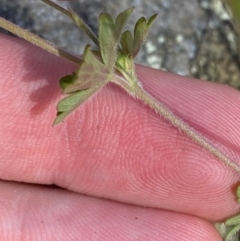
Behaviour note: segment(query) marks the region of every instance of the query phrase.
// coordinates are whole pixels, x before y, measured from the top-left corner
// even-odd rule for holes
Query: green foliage
[[[126,31],[122,34],[120,42],[122,47],[122,51],[126,56],[128,55],[132,55],[133,45],[133,40],[132,33],[128,30]]]
[[[68,94],[68,96],[61,100],[57,106],[57,116],[54,122],[54,126],[58,124],[62,121],[79,106],[114,78],[115,70],[122,74],[125,78],[129,85],[133,87],[138,82],[135,71],[134,62],[134,58],[146,39],[150,27],[157,15],[153,15],[148,21],[143,17],[138,20],[135,27],[133,38],[131,32],[128,30],[122,34],[123,29],[133,10],[133,8],[129,8],[118,15],[115,22],[109,14],[103,13],[99,15],[99,29],[98,40],[96,37],[80,17],[70,9],[68,11],[68,15],[72,18],[76,25],[84,31],[93,41],[97,45],[98,49],[97,51],[92,51],[89,45],[86,47],[83,56],[83,61],[79,66],[76,72],[71,75],[67,75],[60,80],[60,84],[64,94]]]
[[[63,92],[66,94],[72,93],[79,90],[90,88],[94,86],[102,85],[100,84],[103,82],[108,82],[112,76],[112,74],[108,68],[96,57],[90,49],[90,48],[89,44],[85,49],[83,56],[84,61],[79,67],[76,72],[76,73],[71,81],[63,88]]]
[[[57,106],[58,113],[54,123],[55,126],[65,119],[66,115],[67,116],[96,92],[101,89],[104,85],[108,83],[112,77],[112,76],[108,69],[93,53],[90,49],[90,46],[87,46],[84,53],[83,57],[84,61],[80,65],[76,73],[63,77],[60,81],[60,85],[63,90],[64,94],[71,94],[68,96],[61,100]]]
[[[117,68],[122,74],[132,87],[134,90],[134,88],[137,84],[138,80],[135,72],[135,68],[134,59],[138,53],[144,43],[145,42],[148,35],[148,32],[153,22],[156,18],[158,14],[154,14],[149,20],[146,20],[146,18],[142,17],[138,20],[135,26],[134,31],[134,37],[132,34],[129,30],[125,31],[121,36],[120,42],[121,46],[119,50],[118,59],[116,65]]]
[[[147,37],[148,33],[148,31],[155,18],[157,17],[157,15],[153,15],[148,21],[143,17],[140,18],[137,22],[135,26],[134,33],[134,37],[133,50],[132,52],[133,56],[136,56],[142,45],[145,41]]]
[[[96,87],[94,87],[87,89],[78,91],[74,93],[63,99],[58,103],[57,107],[58,113],[57,111],[57,116],[53,124],[54,126],[60,123],[61,122],[72,112],[84,102],[96,92],[100,89]]]
[[[122,34],[120,42],[122,47],[122,52],[126,55],[130,55],[134,58],[137,54],[145,41],[147,37],[149,29],[156,18],[158,14],[154,14],[147,22],[146,18],[142,17],[138,20],[135,26],[134,31],[134,38],[132,35],[130,31],[128,30],[126,31]]]
[[[240,25],[240,1],[238,0],[226,0],[227,5],[228,4],[232,11],[235,18],[239,23]]]
[[[234,235],[238,232],[240,231],[240,214],[237,215],[229,219],[225,222],[226,223],[224,224],[230,228],[230,230],[227,235],[226,238],[226,240],[228,240]],[[236,194],[238,202],[240,202],[240,186],[238,186]]]
[[[60,79],[60,86],[63,90],[64,89],[74,81],[75,73],[74,73],[70,75],[67,75],[65,76]]]
[[[117,16],[115,23],[114,22],[112,18],[109,14],[101,13],[99,19],[99,46],[103,62],[109,69],[113,69],[115,65],[115,63],[117,56],[117,50],[119,41],[122,31],[123,28],[131,14],[133,10],[133,8],[129,8]]]

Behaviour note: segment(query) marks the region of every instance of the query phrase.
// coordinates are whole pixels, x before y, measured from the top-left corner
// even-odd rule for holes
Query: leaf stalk
[[[223,163],[239,174],[240,174],[240,166],[234,161],[212,144],[209,140],[199,133],[171,111],[165,105],[158,101],[140,86],[137,87],[133,90],[131,86],[127,83],[123,81],[120,77],[115,77],[113,81],[116,84],[120,86],[135,97],[142,101],[150,107],[160,115],[183,133],[208,152],[210,153]]]
[[[29,42],[59,57],[62,57],[69,60],[70,61],[77,64],[81,63],[82,61],[81,59],[67,52],[62,49],[57,47],[52,43],[43,39],[36,35],[24,29],[23,29],[7,20],[1,17],[0,18],[0,27],[23,39],[24,39]]]

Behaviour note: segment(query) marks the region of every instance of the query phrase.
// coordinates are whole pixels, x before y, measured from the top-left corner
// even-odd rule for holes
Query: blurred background
[[[135,11],[128,24],[128,28],[132,29],[137,19],[142,16],[149,17],[158,12],[158,17],[151,30],[148,39],[145,44],[136,61],[141,64],[176,73],[180,75],[189,76],[230,85],[235,88],[240,89],[240,63],[237,19],[240,18],[240,0],[234,0],[137,0],[123,0],[119,1],[107,0],[102,1],[98,0],[73,0],[68,2],[58,1],[63,6],[68,6],[80,15],[93,30],[97,34],[97,23],[98,15],[102,12],[107,12],[114,16],[120,12],[131,6],[135,6]],[[0,16],[13,22],[22,27],[31,31],[65,49],[73,53],[78,54],[82,53],[86,44],[91,42],[85,34],[78,30],[72,22],[65,16],[38,0],[26,0],[16,1],[0,0]],[[232,7],[234,15],[230,14],[229,7]]]

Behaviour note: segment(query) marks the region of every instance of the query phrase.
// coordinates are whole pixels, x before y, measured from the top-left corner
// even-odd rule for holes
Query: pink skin
[[[0,182],[0,240],[105,240],[127,241],[169,240],[217,241],[222,240],[209,221],[221,221],[239,211],[234,195],[239,179],[238,175],[224,165],[139,101],[135,100],[118,87],[110,84],[80,108],[63,123],[53,129],[52,123],[56,114],[56,104],[62,97],[58,83],[59,78],[74,71],[76,66],[64,60],[49,54],[21,40],[0,34],[0,100],[1,106],[0,129],[0,178],[4,181]],[[145,89],[168,106],[171,110],[208,138],[237,162],[240,163],[239,149],[240,137],[240,96],[238,91],[225,86],[178,76],[144,67],[138,66],[137,71]],[[63,189],[57,189],[43,186],[18,183],[55,184]]]

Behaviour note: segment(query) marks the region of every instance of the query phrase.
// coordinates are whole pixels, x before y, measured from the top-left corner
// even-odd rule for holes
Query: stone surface
[[[108,12],[114,16],[130,6],[135,6],[135,11],[127,26],[132,29],[137,19],[143,15],[148,17],[155,13],[159,15],[151,30],[148,40],[137,58],[137,62],[157,68],[187,76],[192,76],[213,81],[229,84],[236,88],[240,88],[240,78],[238,51],[230,17],[221,1],[222,0],[183,0],[179,1],[173,0],[125,0],[117,1],[107,0],[103,1],[95,0],[77,0],[66,2],[59,2],[64,5],[67,4],[82,17],[93,30],[97,34],[97,19],[100,12]],[[81,54],[86,44],[92,42],[80,31],[79,31],[69,19],[40,1],[27,0],[15,1],[1,0],[0,15],[35,33],[48,40],[69,51],[77,54]]]

